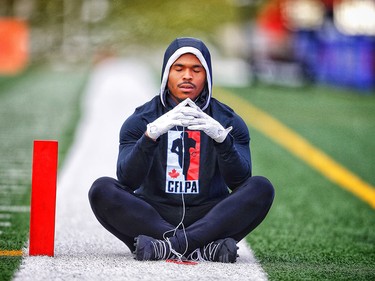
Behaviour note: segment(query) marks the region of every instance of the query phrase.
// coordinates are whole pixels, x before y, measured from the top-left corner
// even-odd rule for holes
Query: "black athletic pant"
[[[186,235],[188,240],[188,254],[196,249],[216,240],[230,237],[239,241],[254,229],[263,221],[271,206],[274,196],[274,187],[265,177],[255,176],[247,180],[233,192],[219,202],[214,202],[196,208],[191,211],[187,210],[184,222]],[[109,231],[126,244],[131,251],[135,251],[134,238],[140,235],[146,235],[158,239],[163,239],[163,234],[174,229],[181,219],[179,215],[174,215],[175,221],[170,215],[171,209],[182,212],[182,204],[180,208],[160,205],[152,205],[134,194],[131,189],[120,184],[117,180],[107,177],[101,177],[94,182],[89,192],[89,198],[92,209],[99,222]],[[173,248],[179,252],[183,252],[186,246],[184,232],[179,228],[174,237],[170,238]]]

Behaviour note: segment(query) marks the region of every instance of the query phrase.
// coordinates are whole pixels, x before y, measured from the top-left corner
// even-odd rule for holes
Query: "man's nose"
[[[187,68],[188,69],[185,69],[183,77],[183,79],[187,79],[188,80],[192,79],[193,75],[192,74],[192,70]]]

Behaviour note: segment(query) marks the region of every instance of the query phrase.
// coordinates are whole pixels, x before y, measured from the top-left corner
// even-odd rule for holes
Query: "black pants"
[[[187,209],[184,223],[188,246],[185,242],[185,235],[182,229],[177,230],[174,237],[170,238],[173,248],[180,252],[187,248],[187,254],[218,239],[231,237],[237,241],[241,240],[262,222],[270,209],[274,196],[274,187],[265,177],[255,176],[250,178],[227,197],[218,202],[214,201],[202,206],[194,207]],[[163,234],[175,228],[182,218],[179,214],[170,216],[173,211],[181,212],[182,206],[178,208],[166,205],[152,205],[134,194],[131,189],[120,184],[117,180],[107,177],[101,177],[94,182],[89,192],[89,198],[92,209],[99,222],[109,231],[126,244],[130,250],[134,252],[134,238],[142,234],[158,239],[163,239]]]

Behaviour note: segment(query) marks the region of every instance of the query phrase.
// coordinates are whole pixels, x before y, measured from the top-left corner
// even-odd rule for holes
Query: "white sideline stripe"
[[[9,222],[0,222],[0,227],[10,227],[12,224]]]
[[[62,280],[150,280],[154,281],[175,280],[267,280],[267,276],[255,259],[251,251],[244,242],[240,242],[239,259],[236,264],[228,264],[204,262],[194,266],[180,265],[163,261],[151,262],[141,262],[134,260],[131,253],[125,245],[102,227],[92,213],[87,197],[87,193],[93,181],[100,176],[115,176],[119,130],[125,118],[134,112],[135,108],[147,101],[158,91],[158,86],[153,84],[154,78],[150,73],[149,66],[139,61],[125,60],[108,61],[97,68],[93,73],[86,92],[82,118],[76,133],[76,138],[64,163],[63,169],[59,173],[57,193],[55,254],[55,258],[39,256],[35,257],[25,256],[19,270],[15,275],[15,281]],[[23,253],[28,253],[28,249],[24,249]]]
[[[10,219],[11,217],[11,215],[9,214],[0,214],[0,219]]]
[[[9,212],[13,213],[24,212],[29,212],[30,210],[30,206],[12,206],[0,205],[0,212]]]

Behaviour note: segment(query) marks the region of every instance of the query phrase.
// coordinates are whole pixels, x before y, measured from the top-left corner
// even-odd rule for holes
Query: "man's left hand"
[[[198,107],[193,107],[196,108],[196,112],[194,115],[195,118],[189,122],[188,130],[200,130],[204,132],[210,137],[216,141],[216,142],[221,143],[224,141],[228,134],[232,129],[232,126],[226,129],[217,121],[210,116],[205,113]]]

